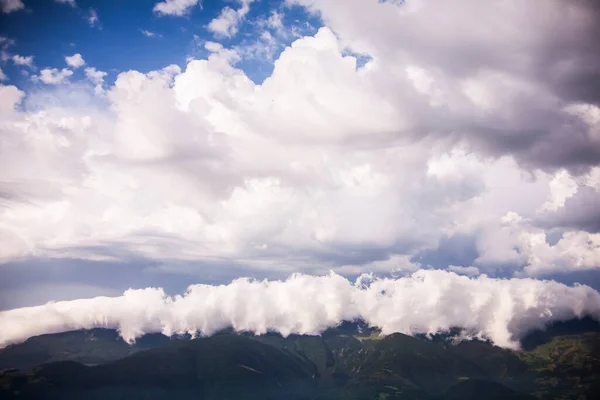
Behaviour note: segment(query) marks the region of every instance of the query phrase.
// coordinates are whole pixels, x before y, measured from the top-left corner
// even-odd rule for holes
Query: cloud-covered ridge
[[[186,63],[141,73],[124,64],[124,73],[103,62],[104,73],[91,57],[79,70],[39,64],[45,55],[17,56],[23,50],[15,39],[0,37],[0,58],[8,64],[5,72],[22,74],[41,84],[0,88],[0,264],[23,264],[21,271],[37,263],[81,260],[129,265],[158,265],[157,270],[185,280],[191,275],[224,283],[236,275],[280,278],[294,272],[320,276],[330,270],[355,277],[366,271],[411,273],[419,269],[447,269],[466,276],[515,277],[551,277],[596,285],[600,270],[600,160],[600,53],[598,49],[600,10],[592,1],[546,0],[543,8],[533,2],[457,0],[451,2],[348,0],[346,8],[331,0],[287,0],[304,8],[269,9],[268,4],[241,0],[230,3],[221,31],[231,34],[241,21],[239,39],[218,44],[187,32],[194,49]],[[197,16],[208,23],[211,11],[199,12],[199,0],[156,0],[155,14]],[[97,274],[110,275],[106,286],[124,288],[131,282],[111,275],[102,264],[82,278],[63,273],[64,279],[82,279],[95,286]],[[10,290],[26,292],[27,281],[8,271]],[[166,20],[159,23],[166,45],[171,39]],[[249,59],[266,57],[274,61],[269,67]],[[84,7],[79,16],[99,17]],[[138,28],[159,27],[149,20]],[[127,279],[139,279],[139,274],[127,271]]]
[[[477,336],[490,338],[498,346],[518,348],[518,340],[532,330],[542,328],[550,322],[566,320],[587,315],[600,321],[600,293],[585,285],[568,286],[556,282],[527,279],[493,279],[486,276],[470,278],[439,270],[421,270],[409,276],[397,279],[377,279],[365,274],[354,283],[334,273],[324,276],[294,275],[284,281],[257,281],[239,278],[227,285],[191,285],[184,295],[167,296],[162,288],[130,289],[119,297],[102,297],[52,303],[40,306],[0,312],[0,346],[20,342],[34,335],[100,327],[117,329],[125,340],[132,341],[146,333],[159,332],[169,335],[186,333],[208,335],[229,327],[258,334],[274,331],[283,334],[317,334],[344,321],[362,319],[372,326],[380,328],[385,335],[397,332],[408,334],[436,332],[459,326]]]

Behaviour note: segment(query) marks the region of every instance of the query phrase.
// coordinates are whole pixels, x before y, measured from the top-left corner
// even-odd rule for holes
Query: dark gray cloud
[[[545,279],[554,280],[561,282],[568,285],[580,284],[589,286],[593,288],[598,291],[600,291],[600,270],[596,269],[595,270],[577,271],[572,271],[549,274]]]
[[[409,109],[416,122],[409,132],[401,131],[400,135],[454,135],[458,141],[465,137],[492,156],[513,155],[525,168],[566,169],[579,174],[600,163],[600,147],[586,125],[564,111],[562,107],[572,103],[600,104],[600,8],[597,0],[547,1],[542,5],[529,2],[498,2],[484,3],[470,0],[435,4],[406,2],[398,7],[410,10],[401,16],[401,24],[395,11],[357,0],[344,11],[328,0],[296,0],[296,2],[320,11],[325,23],[357,51],[370,52],[383,64],[392,63],[389,74],[393,75],[399,65],[414,65],[424,68],[434,80],[436,87],[458,99],[461,88],[459,83],[469,79],[480,79],[497,103],[488,110],[459,107],[430,106],[425,99],[413,96],[407,105],[400,93],[410,91],[409,85],[398,83],[386,85],[399,94],[389,96],[400,103],[399,107]]]
[[[449,265],[464,266],[471,266],[478,256],[475,237],[469,235],[459,234],[451,236],[446,236],[442,237],[436,249],[428,249],[420,252],[411,259],[413,262],[417,262],[424,265],[429,265],[437,269],[446,269]]]
[[[583,186],[571,197],[565,200],[564,206],[555,211],[542,214],[537,221],[539,225],[547,229],[556,228],[562,228],[576,230],[581,230],[592,233],[600,233],[600,192],[591,187]]]

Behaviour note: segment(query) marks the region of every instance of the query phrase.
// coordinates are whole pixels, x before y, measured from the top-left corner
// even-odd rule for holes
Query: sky
[[[202,284],[234,291],[237,277],[271,280],[293,290],[295,273],[313,287],[322,276],[335,293],[338,276],[353,287],[344,291],[360,305],[347,314],[381,322],[372,315],[367,290],[356,286],[368,273],[402,289],[411,282],[438,282],[428,287],[435,306],[448,288],[475,293],[455,304],[479,310],[481,287],[507,294],[511,317],[496,323],[514,326],[531,311],[576,317],[583,312],[598,313],[600,288],[600,8],[596,0],[0,0],[0,311],[104,295],[98,299],[128,299],[126,289],[158,288],[159,324],[141,322],[133,331],[165,328],[164,305],[177,293],[193,298],[198,291],[189,285]],[[499,342],[511,345],[511,338],[490,328],[490,308],[478,315],[479,320],[466,322],[457,314],[456,320],[427,326],[425,330],[442,329],[452,322],[470,324],[479,334],[494,332]],[[341,313],[307,328],[280,326],[280,319],[262,325],[283,330],[317,331]],[[122,326],[123,316],[69,324],[72,328],[100,324],[100,320]],[[21,311],[7,311],[1,317],[16,325]],[[416,321],[410,318],[396,326],[408,332]],[[7,343],[32,334],[16,329]],[[64,329],[64,320],[51,321],[46,329]],[[405,297],[393,297],[407,308]]]

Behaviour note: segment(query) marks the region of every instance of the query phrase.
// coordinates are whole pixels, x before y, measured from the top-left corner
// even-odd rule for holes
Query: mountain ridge
[[[144,398],[155,399],[192,397],[206,399],[239,398],[279,398],[284,395],[291,399],[435,399],[476,398],[475,393],[489,392],[488,398],[501,394],[508,399],[577,399],[595,391],[600,364],[600,332],[572,333],[562,325],[559,330],[563,334],[553,336],[551,326],[547,334],[551,339],[531,350],[514,351],[497,347],[486,341],[474,340],[458,342],[438,337],[426,338],[397,334],[380,337],[377,331],[348,322],[317,336],[291,335],[285,338],[273,333],[257,336],[246,333],[222,332],[211,337],[188,340],[161,335],[144,338],[129,346],[111,330],[91,330],[43,336],[0,350],[0,362],[8,349],[17,357],[16,350],[47,340],[50,347],[59,343],[72,349],[70,354],[55,346],[53,355],[73,355],[73,340],[84,339],[81,343],[90,346],[92,356],[104,349],[104,362],[91,366],[69,360],[55,362],[22,371],[12,370],[0,374],[0,394],[6,399]],[[120,358],[108,360],[109,356],[124,355]],[[86,358],[76,354],[75,359]]]

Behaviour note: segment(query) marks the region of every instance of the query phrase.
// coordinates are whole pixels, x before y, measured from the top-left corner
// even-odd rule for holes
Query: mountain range
[[[438,335],[413,337],[398,333],[385,336],[361,323],[345,323],[318,336],[265,334],[261,336],[225,331],[210,337],[193,339],[189,336],[169,337],[159,334],[146,334],[131,345],[123,341],[115,330],[103,329],[83,330],[37,336],[0,350],[0,398],[5,399],[254,399],[320,400],[337,399],[403,399],[426,400],[483,399],[570,399],[588,400],[600,398],[600,324],[587,318],[553,325],[544,331],[534,332],[522,340],[522,350],[514,351],[497,347],[484,340],[457,340],[460,330]]]

